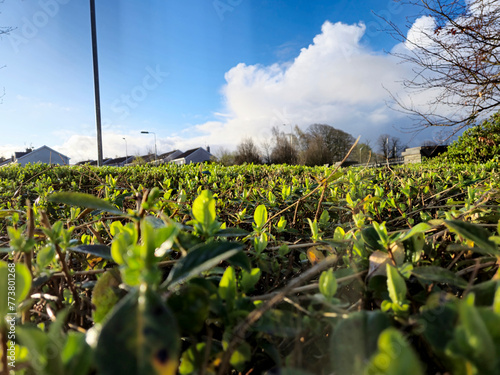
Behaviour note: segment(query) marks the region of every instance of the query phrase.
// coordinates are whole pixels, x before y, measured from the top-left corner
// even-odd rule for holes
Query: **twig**
[[[475,264],[459,271],[457,272],[456,273],[457,276],[461,276],[479,269],[490,267],[497,265],[497,262],[495,261],[491,261],[493,262],[489,262],[478,264],[480,265]]]
[[[319,283],[313,283],[300,287],[294,288],[287,293],[289,294],[294,294],[314,290],[318,290],[319,287]],[[274,292],[257,296],[247,297],[251,301],[259,301],[268,300],[272,298],[282,292],[278,291],[279,292]],[[356,279],[362,276],[368,272],[367,270],[359,272],[358,273],[337,279],[337,283],[339,284]]]
[[[28,224],[27,231],[28,239],[30,240],[34,238],[35,223],[33,209],[29,200],[27,200],[28,212]],[[30,251],[25,253],[24,255],[24,259],[26,266],[27,266],[31,276],[33,279],[32,266],[32,255],[33,249],[30,249]]]
[[[65,261],[61,250],[58,244],[54,244],[54,247],[60,261],[64,275],[68,284],[68,288],[69,288],[73,296],[77,310],[79,310],[80,306],[80,299],[73,282],[68,266]],[[41,211],[41,222],[47,229],[51,230],[51,224],[45,211]]]
[[[472,273],[469,279],[469,281],[467,287],[464,292],[464,294],[468,294],[468,293],[470,289],[474,283],[474,279],[476,278],[479,268],[481,259],[480,258],[476,258],[475,263],[473,267]]]

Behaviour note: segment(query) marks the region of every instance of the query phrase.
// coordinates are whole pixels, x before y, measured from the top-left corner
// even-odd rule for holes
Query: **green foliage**
[[[420,375],[424,374],[423,366],[414,351],[398,330],[394,328],[388,328],[381,333],[378,340],[378,352],[372,357],[370,362],[367,367],[366,375],[397,375],[401,374]]]
[[[483,163],[492,160],[498,161],[500,156],[500,112],[495,114],[480,124],[466,130],[453,144],[449,146],[447,151],[441,158],[445,160],[464,163]]]
[[[469,165],[437,161],[427,164],[377,169],[350,169],[335,172],[324,167],[188,165],[143,166],[119,168],[12,166],[0,169],[0,238],[5,238],[0,267],[3,300],[8,300],[8,273],[16,274],[11,305],[0,304],[2,317],[9,314],[16,319],[15,348],[19,374],[104,374],[127,373],[170,374],[263,373],[275,371],[286,374],[377,374],[498,373],[500,346],[500,291],[497,280],[497,260],[500,244],[499,173],[497,164]],[[10,326],[0,323],[2,333]]]

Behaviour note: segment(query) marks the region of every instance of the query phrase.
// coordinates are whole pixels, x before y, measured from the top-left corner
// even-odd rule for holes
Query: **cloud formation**
[[[362,135],[364,139],[376,139],[378,135],[385,132],[394,133],[401,115],[387,107],[388,90],[394,91],[398,89],[399,82],[408,72],[396,59],[389,55],[373,51],[363,44],[362,39],[366,29],[364,24],[348,25],[341,23],[332,23],[327,21],[323,24],[321,33],[316,36],[308,47],[301,50],[299,55],[292,62],[267,66],[239,64],[228,71],[225,76],[227,82],[222,91],[225,101],[227,117],[218,123],[204,124],[194,127],[197,131],[205,133],[203,139],[211,143],[221,143],[227,146],[236,144],[242,136],[250,136],[260,139],[269,138],[272,126],[297,125],[303,128],[315,123],[325,123],[348,132],[355,136]]]
[[[389,98],[388,90],[397,93],[401,88],[400,80],[409,74],[409,68],[399,64],[397,59],[385,53],[373,51],[362,41],[367,28],[362,23],[351,25],[327,21],[308,47],[302,49],[293,61],[268,65],[248,65],[242,62],[230,69],[225,75],[226,84],[221,90],[223,97],[223,111],[214,112],[215,120],[195,125],[173,137],[157,139],[158,152],[210,145],[213,149],[219,146],[234,149],[241,139],[251,136],[257,143],[270,138],[272,126],[282,127],[283,131],[289,131],[290,125],[304,128],[315,123],[324,123],[345,131],[356,137],[361,134],[363,141],[372,140],[372,146],[380,134],[387,133],[404,138],[396,129],[407,120],[402,114],[389,108],[386,103]],[[126,137],[129,154],[144,154],[153,147],[153,138],[123,134],[105,130],[103,137],[105,156],[124,155]],[[96,158],[95,136],[74,135],[55,149],[72,157],[71,162]]]

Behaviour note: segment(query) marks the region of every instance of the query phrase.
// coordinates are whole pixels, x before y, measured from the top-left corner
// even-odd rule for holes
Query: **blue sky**
[[[153,136],[139,133],[144,130],[156,133],[158,152],[202,146],[233,149],[243,137],[253,137],[257,144],[269,138],[272,126],[297,125],[304,129],[312,123],[326,123],[375,143],[378,134],[389,133],[414,143],[435,137],[433,131],[414,137],[396,130],[409,121],[402,114],[387,108],[388,92],[400,92],[399,80],[410,72],[385,52],[399,47],[397,41],[381,29],[386,27],[374,12],[401,25],[416,10],[403,7],[392,0],[351,1],[343,0],[150,0],[96,0],[96,6],[104,148],[104,157],[124,156],[126,144],[128,154],[142,154],[153,148]],[[14,150],[47,145],[70,156],[72,162],[97,158],[89,5],[86,0],[5,0],[0,6],[0,26],[11,26],[17,28],[0,40],[0,86],[6,90],[0,109],[0,125],[2,132],[0,155],[9,157]]]

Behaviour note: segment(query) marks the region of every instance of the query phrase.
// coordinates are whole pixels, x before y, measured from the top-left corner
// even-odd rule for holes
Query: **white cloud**
[[[363,135],[364,139],[376,139],[380,133],[395,133],[394,127],[401,118],[401,114],[388,108],[386,104],[388,97],[387,89],[395,90],[400,86],[398,82],[407,72],[407,68],[402,67],[395,58],[381,53],[377,53],[364,46],[361,40],[365,32],[364,24],[350,25],[339,23],[324,22],[322,32],[315,37],[312,44],[302,49],[300,53],[293,61],[283,64],[273,64],[268,66],[239,64],[228,71],[225,76],[227,82],[222,91],[226,107],[223,111],[231,116],[216,122],[211,122],[195,126],[193,130],[204,134],[191,140],[228,147],[235,146],[242,137],[251,136],[258,140],[270,137],[272,126],[281,126],[285,124],[297,125],[304,128],[314,123],[326,123],[348,132],[354,136]]]
[[[304,128],[314,123],[326,123],[356,136],[362,135],[364,140],[372,140],[372,146],[380,134],[387,133],[404,138],[404,134],[398,133],[396,129],[403,123],[409,121],[402,114],[389,108],[385,103],[389,98],[388,90],[397,93],[401,88],[400,80],[409,73],[409,67],[404,67],[392,56],[369,49],[362,41],[366,29],[364,24],[349,25],[341,23],[333,23],[326,21],[321,31],[307,48],[303,48],[294,60],[270,65],[248,65],[240,62],[225,74],[226,83],[222,90],[224,108],[214,114],[215,120],[196,125],[177,133],[175,137],[157,139],[158,153],[177,149],[186,150],[190,148],[209,145],[214,149],[219,145],[233,150],[242,138],[252,136],[257,143],[270,138],[272,126],[279,126],[287,133],[291,124]],[[104,157],[124,156],[125,152],[124,136],[127,140],[128,155],[142,154],[154,148],[153,137],[126,133],[115,126],[113,131],[106,129],[103,135]],[[97,159],[95,135],[78,135],[74,134],[63,144],[54,148],[71,157],[71,163],[88,159]]]
[[[410,29],[407,34],[407,40],[405,43],[405,47],[411,51],[421,47],[425,48],[430,46],[434,43],[428,36],[433,34],[436,27],[436,22],[434,18],[430,16],[422,16],[416,20]]]

